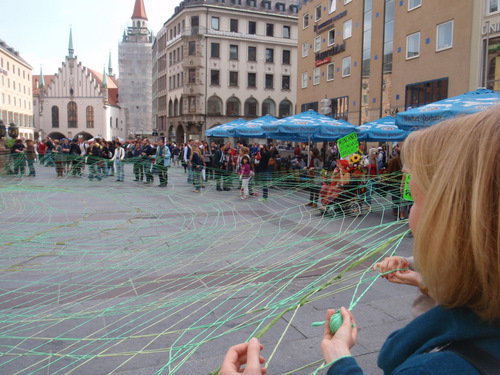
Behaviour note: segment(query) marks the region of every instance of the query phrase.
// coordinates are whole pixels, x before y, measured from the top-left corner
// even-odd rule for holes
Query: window
[[[290,39],[290,26],[283,26],[283,38]]]
[[[292,115],[292,104],[291,102],[287,100],[284,100],[280,102],[279,109],[279,118],[283,118]]]
[[[405,108],[411,107],[413,108],[448,98],[448,77],[435,80],[406,85]]]
[[[289,50],[283,50],[282,64],[290,64],[291,60],[291,51]]]
[[[279,11],[285,11],[285,4],[283,3],[276,3],[276,9]]]
[[[210,84],[214,86],[219,86],[220,84],[220,71],[218,70],[211,70],[211,79]]]
[[[303,29],[307,28],[309,23],[309,15],[307,14],[306,13],[303,17]]]
[[[248,117],[253,116],[251,117],[255,117],[257,116],[257,112],[258,104],[256,100],[252,98],[250,98],[245,101],[244,115]]]
[[[248,0],[248,2],[247,2],[250,7],[256,7],[256,0]]]
[[[68,128],[76,128],[77,126],[78,117],[77,106],[76,102],[72,101],[68,103],[67,108],[68,124]]]
[[[191,34],[193,35],[197,35],[199,30],[199,17],[197,16],[192,16],[191,19]]]
[[[352,19],[345,22],[344,21],[343,28],[343,38],[344,40],[350,38],[352,35]]]
[[[342,119],[347,121],[348,117],[349,96],[344,96],[343,97],[331,98],[331,106],[332,110],[330,116],[336,119]]]
[[[318,102],[309,102],[311,103],[306,103],[301,105],[301,112],[304,112],[310,109],[314,110],[314,111],[318,112]]]
[[[421,6],[422,0],[408,0],[408,11],[410,11]]]
[[[196,69],[192,68],[191,68],[189,69],[188,70],[188,83],[192,84],[196,83]]]
[[[59,110],[57,106],[53,106],[51,109],[52,119],[52,127],[55,128],[59,128]]]
[[[220,28],[220,21],[219,17],[212,17],[211,20],[211,26],[213,30],[219,30]]]
[[[417,32],[417,33],[407,36],[407,42],[406,51],[407,51],[406,55],[406,59],[410,59],[415,58],[419,56],[420,40],[420,32]]]
[[[353,0],[344,0],[344,4],[347,4],[351,2]]]
[[[236,5],[241,5],[241,0],[232,0],[231,2]]]
[[[249,46],[248,49],[248,61],[256,61],[256,54],[257,48],[254,46]]]
[[[188,110],[191,114],[192,113],[196,112],[196,98],[193,96],[189,96],[188,99]]]
[[[196,43],[195,41],[189,41],[189,46],[188,44],[189,50],[188,48],[188,53],[190,56],[195,55]]]
[[[316,36],[314,39],[314,52],[318,52],[321,48],[321,36]]]
[[[335,64],[333,63],[331,63],[327,65],[327,81],[335,80],[334,79],[334,74]]]
[[[214,58],[219,58],[220,56],[220,44],[218,43],[211,43],[211,57]]]
[[[262,116],[264,116],[268,114],[272,116],[275,116],[275,106],[276,108],[274,101],[271,99],[267,99],[263,101],[262,106]]]
[[[487,8],[489,13],[491,13],[498,12],[499,10],[498,0],[488,0],[488,8]]]
[[[221,99],[215,96],[213,96],[208,99],[207,106],[207,114],[210,115],[221,115],[222,113],[222,103]]]
[[[266,9],[271,9],[271,2],[269,1],[263,1],[262,4],[263,8]]]
[[[314,85],[318,85],[320,82],[320,68],[318,67],[313,70],[313,83]]]
[[[230,32],[236,32],[237,34],[238,30],[238,19],[230,19]]]
[[[249,21],[248,34],[253,35],[257,34],[256,33],[256,22],[254,21]]]
[[[328,33],[328,46],[335,44],[335,29],[330,29]]]
[[[266,36],[273,37],[274,35],[274,24],[266,24]]]
[[[89,128],[94,128],[94,109],[92,106],[88,106],[86,109],[86,127]]]
[[[268,89],[272,89],[274,86],[274,75],[272,74],[266,74],[265,77],[265,88]]]
[[[265,59],[266,63],[273,63],[274,61],[274,49],[268,48],[267,47],[266,52]]]
[[[315,8],[315,21],[319,21],[321,18],[321,10],[322,6],[320,5]]]
[[[232,71],[230,72],[229,73],[229,86],[235,87],[238,86],[238,72]]]
[[[438,51],[447,49],[452,48],[453,42],[453,21],[449,21],[444,23],[437,26],[437,33],[436,50]]]
[[[290,90],[290,76],[288,75],[283,75],[282,78],[282,90]]]
[[[236,45],[230,45],[230,59],[238,59],[238,46]]]
[[[302,81],[301,87],[303,88],[307,88],[308,84],[308,74],[309,73],[305,72],[303,73],[302,74],[302,78],[301,83]]]
[[[256,88],[256,73],[248,73],[248,87],[251,88]]]
[[[309,48],[308,42],[304,42],[306,43],[303,43],[302,48],[302,57],[306,57],[308,56],[308,52]]]
[[[226,105],[226,115],[229,116],[240,116],[240,101],[236,97],[232,97],[227,100]]]
[[[342,61],[342,77],[345,77],[350,76],[351,72],[351,58],[350,56],[345,58]]]
[[[335,12],[336,10],[336,0],[329,0],[329,14]]]

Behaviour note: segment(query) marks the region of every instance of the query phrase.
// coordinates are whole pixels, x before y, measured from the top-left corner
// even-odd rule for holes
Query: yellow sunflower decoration
[[[361,156],[358,154],[353,154],[349,159],[349,163],[352,165],[359,163],[360,159],[361,161]]]

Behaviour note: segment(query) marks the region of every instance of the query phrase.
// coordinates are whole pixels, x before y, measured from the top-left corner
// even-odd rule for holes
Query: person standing
[[[35,177],[36,175],[35,171],[34,164],[36,157],[36,152],[33,140],[28,139],[26,142],[27,145],[25,153],[29,171],[28,177]]]
[[[225,145],[221,145],[219,149],[218,147],[214,153],[213,162],[215,174],[215,179],[216,187],[217,191],[222,191],[222,184],[224,172],[223,172],[225,156]]]
[[[46,149],[45,158],[45,166],[48,167],[55,167],[55,162],[53,158],[52,152],[54,151],[55,147],[55,146],[51,139],[47,136],[45,140]]]
[[[70,157],[71,145],[69,139],[65,138],[64,137],[62,144],[61,143],[62,148],[62,152],[63,158],[62,156],[63,164],[63,170],[66,175],[70,174],[71,168],[71,155]]]
[[[183,156],[184,162],[187,167],[188,175],[187,179],[187,183],[192,183],[193,181],[193,172],[190,166],[190,162],[192,150],[192,148],[194,144],[194,140],[190,139],[188,143],[184,148]]]
[[[153,157],[155,153],[155,151],[151,145],[148,139],[144,139],[141,153],[142,157],[145,174],[146,179],[144,183],[147,184],[152,184],[154,180],[153,174],[152,173]]]
[[[202,176],[201,174],[204,163],[202,157],[202,153],[200,149],[197,145],[193,145],[192,150],[190,163],[193,173],[193,183],[196,189],[192,191],[199,194],[202,184]]]
[[[46,146],[45,143],[40,140],[37,143],[37,150],[39,157],[39,162],[42,166],[45,161]]]
[[[11,148],[11,155],[13,159],[14,165],[14,174],[20,177],[24,176],[25,172],[25,147],[21,139],[16,139],[14,144]]]
[[[113,157],[109,160],[113,162],[114,170],[117,178],[116,182],[124,182],[124,163],[123,161],[125,157],[125,151],[120,142],[116,140],[115,144],[115,147]]]
[[[168,183],[168,169],[171,165],[171,161],[172,155],[169,147],[164,143],[163,139],[160,139],[156,151],[156,164],[158,171],[160,183],[158,186],[161,187],[166,187]]]
[[[135,176],[135,177],[134,181],[138,182],[138,181],[142,182],[144,178],[144,167],[142,157],[142,148],[141,143],[140,141],[136,141],[134,145],[132,150],[133,164],[133,172]]]

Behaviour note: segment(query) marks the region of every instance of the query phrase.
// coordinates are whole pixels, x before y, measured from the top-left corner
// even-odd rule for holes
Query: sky
[[[132,25],[131,17],[134,9],[135,0],[0,0],[1,19],[0,26],[0,38],[8,45],[18,51],[21,57],[33,67],[33,74],[40,74],[40,65],[44,75],[55,74],[67,55],[68,50],[70,26],[72,29],[74,53],[83,65],[98,72],[102,72],[104,65],[108,68],[109,51],[111,51],[113,73],[118,74],[118,45],[121,41],[123,32],[127,27]],[[150,30],[156,35],[163,25],[174,13],[174,9],[182,0],[144,0]]]

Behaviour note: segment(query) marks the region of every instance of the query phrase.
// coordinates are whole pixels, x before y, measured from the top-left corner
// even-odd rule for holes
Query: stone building
[[[268,114],[279,117],[295,114],[297,43],[298,36],[297,21],[297,3],[293,0],[233,0],[229,1],[211,0],[185,0],[176,7],[174,15],[166,21],[162,29],[158,32],[153,48],[153,105],[157,131],[171,140],[183,142],[190,138],[203,138],[205,130],[241,117],[249,120]]]
[[[0,39],[0,118],[6,126],[12,123],[19,127],[19,137],[23,137],[27,139],[34,139],[33,113],[32,100],[31,74],[32,68],[30,64],[21,57],[18,51],[11,47],[4,41]]]
[[[148,21],[143,0],[136,0],[134,10],[132,16],[132,25],[124,32],[123,37],[118,49],[119,59],[119,70],[120,104],[124,110],[129,137],[147,135],[151,135],[153,127],[152,108],[152,34],[148,28]]]
[[[103,138],[110,140],[116,137],[125,138],[126,130],[121,108],[118,104],[118,86],[111,69],[106,73],[105,68],[102,74],[86,67],[80,62],[74,52],[71,31],[70,34],[68,54],[55,75],[43,75],[42,70],[39,75],[34,75],[32,80],[33,96],[34,124],[41,137],[49,136],[54,139],[73,138],[81,135],[87,139],[95,137]]]
[[[453,7],[448,0],[385,0],[381,1],[363,0],[315,0],[309,1],[301,0],[299,7],[298,107],[300,112],[310,108],[321,112],[321,99],[331,99],[330,116],[345,119],[355,124],[361,124],[391,114],[473,90],[482,85],[480,69],[481,57],[480,24],[482,9],[487,2],[492,6],[498,2],[490,0],[454,2]],[[490,13],[498,15],[497,5]]]

